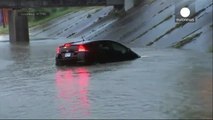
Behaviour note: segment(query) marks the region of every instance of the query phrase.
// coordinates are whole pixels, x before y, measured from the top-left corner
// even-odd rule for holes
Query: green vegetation
[[[154,44],[156,42],[162,38],[166,35],[170,33],[176,29],[186,24],[186,22],[184,22],[176,24],[173,28],[170,29],[165,33],[157,38],[153,41],[147,44],[146,46],[150,46]]]
[[[171,15],[167,17],[163,20],[149,29],[138,36],[132,40],[130,42],[134,41],[138,39],[147,33],[161,24],[166,21],[172,18],[172,15]]]
[[[46,16],[28,16],[29,26],[29,28],[42,24],[51,20],[59,17],[69,13],[74,13],[81,10],[85,10],[97,8],[101,8],[99,7],[67,7],[63,8],[63,7],[61,8],[45,8],[31,9],[33,8],[29,9],[23,9],[22,12],[36,12],[38,11],[48,13],[48,15]],[[7,25],[4,29],[3,26],[0,26],[0,34],[8,34],[8,27]]]
[[[158,41],[166,35],[170,33],[176,29],[182,27],[189,22],[179,22],[181,23],[177,23],[174,27],[170,29],[165,33],[157,38],[153,41],[147,44],[146,46],[150,46],[154,44],[154,43]],[[202,9],[193,15],[192,14],[192,18],[196,17],[197,16],[201,13],[207,9],[204,9],[206,8]]]
[[[72,7],[68,8],[55,8],[49,9],[51,8],[46,8],[41,10],[42,12],[42,10],[49,13],[49,16],[43,17],[43,16],[39,18],[39,17],[37,18],[33,17],[35,18],[30,17],[32,18],[29,18],[29,27],[33,27],[43,23],[47,22],[51,20],[59,17],[69,13],[74,12],[72,13],[82,10],[89,9],[89,7]]]
[[[7,25],[4,29],[3,26],[0,26],[0,35],[3,34],[7,34],[9,30],[8,26]]]
[[[180,41],[178,42],[174,45],[172,47],[176,48],[180,48],[189,43],[193,41],[194,40],[196,40],[194,39],[198,37],[203,33],[201,32],[196,34],[195,34],[191,36],[186,37]]]
[[[161,13],[173,5],[170,5],[166,7],[158,12],[159,15]]]

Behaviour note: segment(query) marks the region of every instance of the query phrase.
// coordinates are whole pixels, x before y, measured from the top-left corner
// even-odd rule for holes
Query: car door
[[[110,42],[111,46],[113,50],[112,56],[114,59],[114,61],[121,61],[129,59],[128,58],[128,57],[127,54],[128,56],[127,52],[128,54],[129,49],[128,48],[124,46],[119,43],[115,42]]]
[[[112,56],[113,58],[112,53],[113,51],[110,45],[107,41],[100,41],[96,43],[96,47],[97,61],[101,63],[112,62],[113,59]]]

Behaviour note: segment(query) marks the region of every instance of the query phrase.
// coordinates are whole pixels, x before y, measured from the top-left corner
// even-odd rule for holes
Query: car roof
[[[118,43],[118,42],[111,40],[91,40],[93,41],[83,40],[85,41],[81,40],[83,41],[77,41],[71,42],[71,44],[76,45],[85,44],[95,42],[113,42]]]

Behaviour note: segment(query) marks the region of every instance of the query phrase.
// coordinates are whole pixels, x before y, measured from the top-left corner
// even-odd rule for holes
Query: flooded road
[[[26,118],[99,118],[174,118],[212,118],[212,53],[200,53],[188,50],[166,49],[142,48],[132,48],[142,57],[137,60],[105,64],[99,64],[91,66],[67,67],[56,67],[54,59],[55,55],[55,49],[58,44],[66,42],[62,40],[48,40],[44,41],[33,41],[28,45],[12,45],[7,42],[0,42],[0,119],[13,118],[19,119]]]

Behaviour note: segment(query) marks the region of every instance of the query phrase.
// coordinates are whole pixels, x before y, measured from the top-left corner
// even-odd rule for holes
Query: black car
[[[128,60],[132,60],[141,57],[135,53],[129,48],[117,42],[109,40],[99,40],[97,41],[84,41],[65,43],[64,45],[60,46],[56,49],[57,54],[56,55],[56,65],[59,66],[65,64],[87,64],[100,63],[115,62]]]

